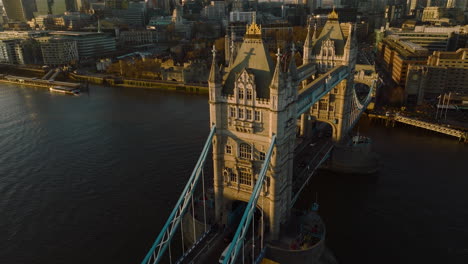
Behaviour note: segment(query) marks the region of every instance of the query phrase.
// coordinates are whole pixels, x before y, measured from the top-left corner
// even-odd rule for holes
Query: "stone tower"
[[[310,114],[314,120],[325,122],[331,125],[333,129],[332,139],[337,142],[344,138],[344,134],[348,129],[351,121],[350,117],[351,109],[350,100],[346,100],[352,97],[353,82],[358,49],[357,48],[357,41],[355,28],[352,23],[339,23],[337,14],[334,9],[328,16],[328,20],[324,26],[319,36],[315,37],[315,31],[308,48],[304,48],[304,60],[313,63],[317,65],[318,73],[323,74],[336,66],[343,65],[348,66],[349,77],[344,80],[312,107]]]
[[[315,37],[315,31],[311,40],[306,39],[306,42],[310,43],[308,48],[304,50],[304,58],[307,56],[308,61],[316,63],[319,72],[323,73],[338,65],[348,65],[351,72],[354,72],[355,65],[357,54],[357,42],[354,27],[352,23],[339,23],[338,13],[334,10],[328,15],[328,19],[319,36]]]
[[[225,74],[221,73],[216,61],[216,51],[213,49],[213,60],[209,77],[209,92],[210,120],[212,125],[216,125],[216,134],[213,140],[214,183],[216,222],[228,224],[228,214],[232,211],[236,201],[248,202],[255,184],[273,135],[277,137],[269,168],[266,175],[266,181],[257,206],[263,211],[271,239],[278,238],[280,230],[280,224],[285,222],[289,216],[292,184],[293,154],[295,142],[296,120],[296,103],[297,93],[295,81],[296,66],[293,59],[287,68],[283,65],[281,52],[276,53],[277,59],[275,64],[269,55],[261,35],[261,26],[254,21],[247,28],[246,34],[237,54],[226,70]]]

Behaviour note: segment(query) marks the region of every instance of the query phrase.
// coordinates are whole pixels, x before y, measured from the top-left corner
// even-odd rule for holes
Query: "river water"
[[[43,89],[0,84],[0,263],[140,263],[173,207],[196,161],[209,131],[208,105],[206,96],[189,95],[145,90],[102,87],[91,87],[90,92],[77,97],[52,94]],[[389,128],[363,120],[359,124],[360,133],[372,137],[375,151],[381,156],[382,169],[374,176],[338,175],[322,172],[312,180],[301,206],[308,206],[317,191],[321,207],[320,211],[327,225],[327,243],[342,263],[468,263],[468,147],[452,139],[408,127]]]

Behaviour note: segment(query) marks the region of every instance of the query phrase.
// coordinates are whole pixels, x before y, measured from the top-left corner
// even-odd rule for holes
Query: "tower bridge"
[[[177,262],[195,263],[199,258],[187,260],[194,250],[207,250],[206,239],[216,241],[213,236],[223,236],[223,231],[230,227],[234,231],[232,241],[223,254],[223,263],[245,262],[245,253],[251,264],[268,254],[269,244],[282,239],[286,225],[291,219],[292,208],[304,187],[316,169],[331,155],[334,144],[345,140],[372,98],[372,91],[377,83],[373,81],[367,98],[360,102],[354,89],[354,79],[357,50],[356,31],[351,23],[338,23],[338,14],[334,11],[318,37],[315,29],[311,35],[311,24],[304,44],[303,64],[297,68],[294,59],[285,60],[285,55],[278,50],[275,63],[270,57],[261,35],[261,26],[254,21],[248,27],[242,44],[231,58],[225,70],[218,66],[216,51],[213,46],[213,59],[209,76],[209,106],[211,131],[190,179],[168,220],[142,263],[162,263],[164,253],[169,254],[168,260],[172,263],[171,241],[177,231],[181,232],[182,242],[186,232],[193,232],[193,242],[189,254],[182,244],[182,255]],[[321,140],[315,148],[303,148],[299,144],[309,144],[312,132],[309,124],[316,121],[328,123],[333,130],[331,140]],[[206,197],[205,177],[203,168],[209,151],[213,153],[212,197],[213,207],[207,207],[205,203]],[[194,191],[200,181],[202,186],[203,208],[203,217],[195,212]],[[301,169],[297,162],[303,151],[308,151],[311,157]],[[243,204],[241,218],[233,224],[232,213],[239,210],[239,203]],[[313,253],[313,257],[319,256],[323,250],[324,230],[317,234],[321,242],[320,251]],[[193,227],[182,225],[183,217],[193,218]],[[194,220],[199,217],[204,228],[196,228]],[[290,54],[289,58],[294,58],[295,49],[293,44]],[[302,257],[301,261],[311,261],[303,254],[295,254]],[[217,264],[221,250],[215,259],[207,260]],[[207,220],[206,210],[212,210],[211,217]],[[288,253],[276,251],[277,257]],[[298,126],[301,140],[297,140]]]

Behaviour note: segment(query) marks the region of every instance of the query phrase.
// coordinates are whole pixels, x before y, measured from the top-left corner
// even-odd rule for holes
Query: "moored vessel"
[[[62,86],[54,86],[49,88],[49,90],[52,92],[62,93],[66,94],[77,95],[80,93],[80,89],[68,87]]]

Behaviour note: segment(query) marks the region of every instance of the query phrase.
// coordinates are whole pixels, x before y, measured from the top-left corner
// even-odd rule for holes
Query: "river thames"
[[[0,263],[140,263],[172,209],[195,164],[208,133],[209,118],[207,97],[149,90],[100,87],[90,87],[90,93],[77,96],[54,95],[45,89],[0,84]],[[340,175],[322,172],[314,177],[303,198],[319,196],[320,212],[327,226],[327,243],[341,263],[468,263],[468,146],[454,139],[409,127],[388,128],[363,119],[359,124],[359,132],[374,139],[373,149],[380,155],[382,169],[374,176]]]

